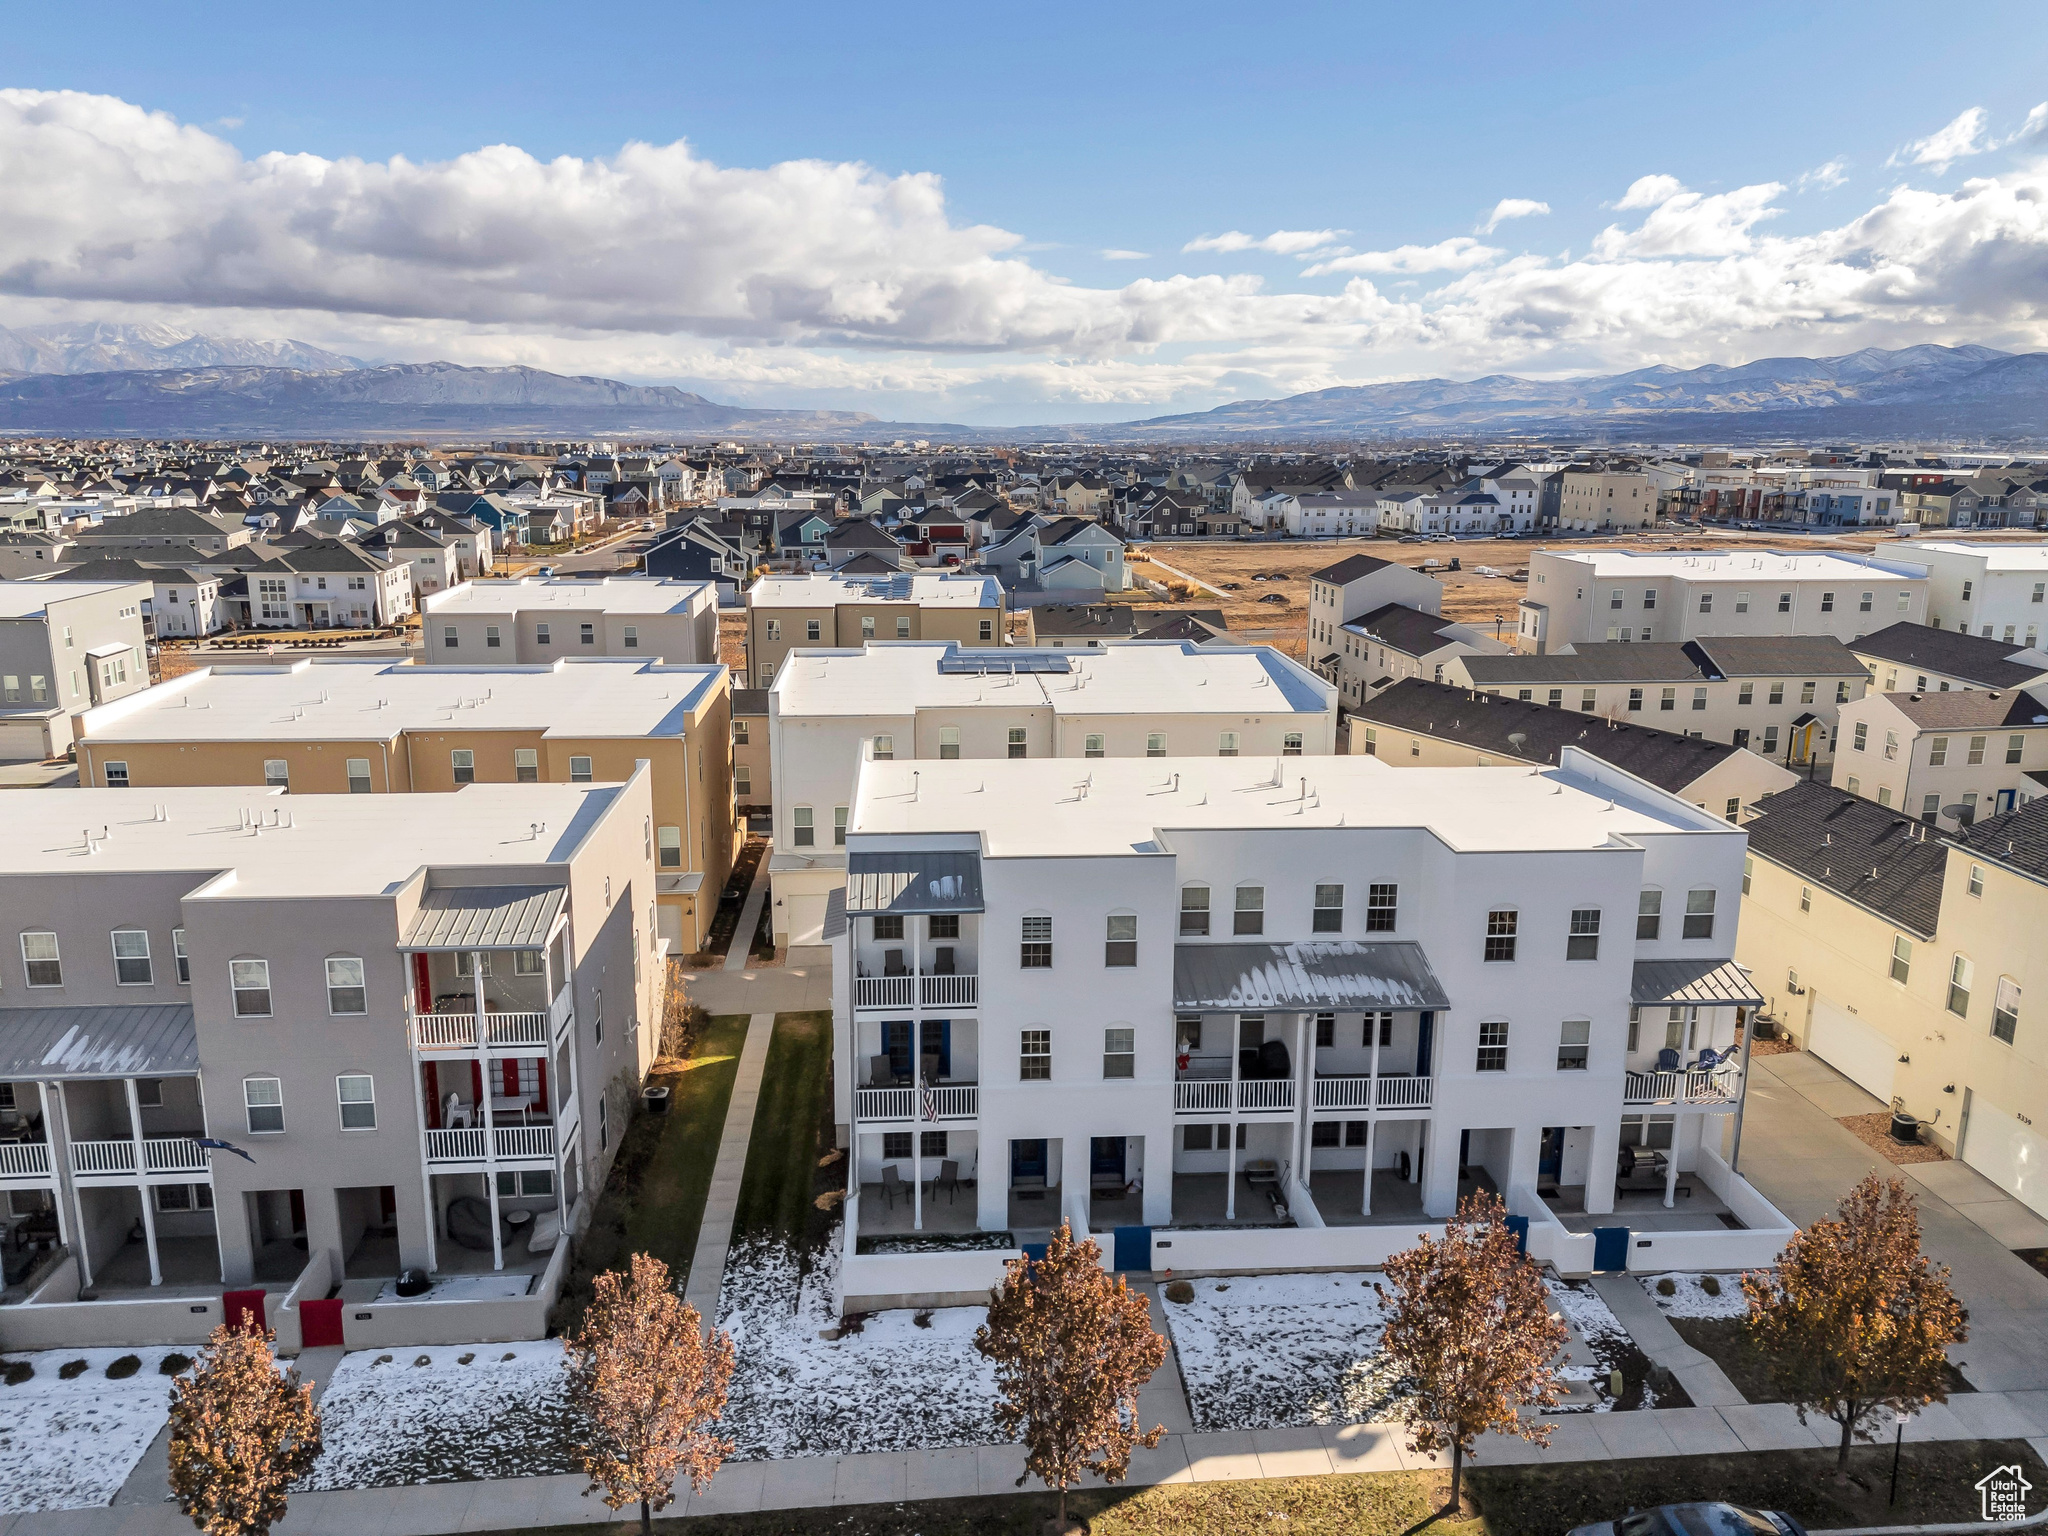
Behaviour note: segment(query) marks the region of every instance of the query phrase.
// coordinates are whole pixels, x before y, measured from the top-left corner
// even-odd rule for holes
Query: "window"
[[[1967,888],[1969,896],[1976,898],[1981,898],[1984,888],[1984,870],[1981,865],[1971,864],[1969,868],[1969,872]]]
[[[1197,1125],[1190,1124],[1183,1127],[1183,1134],[1182,1138],[1183,1150],[1192,1151],[1198,1150],[1207,1151],[1212,1149],[1212,1139],[1216,1128],[1206,1124]]]
[[[1518,925],[1518,911],[1509,909],[1489,911],[1487,922],[1483,957],[1484,961],[1511,961],[1515,960]]]
[[[895,634],[897,639],[910,639],[910,619],[905,616],[898,616],[895,620]]]
[[[1832,613],[1834,609],[1835,595],[1833,591],[1824,591],[1822,595],[1821,608],[1822,613]]]
[[[1772,705],[1780,705],[1784,702],[1785,692],[1785,684],[1781,681],[1771,683],[1768,695],[1768,703]]]
[[[1737,593],[1735,601],[1735,613],[1740,614],[1746,614],[1749,610],[1751,593],[1745,591]]]
[[[748,744],[750,740],[750,721],[744,718],[737,718],[732,721],[732,739],[735,744],[742,745]]]
[[[543,622],[536,625],[536,640],[538,645],[544,647],[551,645],[551,629],[548,623]]]
[[[1148,733],[1146,740],[1146,757],[1151,758],[1164,758],[1167,753],[1167,738],[1165,733]]]
[[[1781,592],[1778,597],[1777,604],[1777,613],[1786,614],[1791,612],[1791,602],[1792,594],[1788,592]]]
[[[1392,932],[1396,930],[1398,911],[1398,885],[1390,883],[1376,883],[1368,885],[1368,898],[1365,924],[1367,932]]]
[[[248,1131],[257,1134],[281,1133],[284,1129],[280,1080],[273,1077],[245,1079],[245,1102]]]
[[[1850,698],[1849,689],[1849,683],[1845,680],[1838,680],[1836,684],[1834,702],[1838,704],[1849,702]]]
[[[846,839],[849,807],[841,806],[834,809],[834,823],[835,847],[845,847]]]
[[[1377,755],[1377,733],[1376,728],[1366,727],[1363,733],[1364,755]]]
[[[210,1185],[157,1185],[154,1190],[157,1210],[161,1212],[200,1210],[210,1210],[214,1208],[213,1191]]]
[[[1129,1027],[1108,1027],[1104,1032],[1103,1077],[1107,1079],[1118,1078],[1132,1078],[1134,1074],[1135,1030]]]
[[[182,985],[190,985],[190,962],[186,947],[185,930],[180,928],[172,930],[173,954],[177,982]]]
[[[2015,734],[2008,737],[2005,755],[2005,762],[2009,765],[2017,765],[2022,761],[2025,739],[2023,735]]]
[[[1570,918],[1566,957],[1567,961],[1592,961],[1598,958],[1601,909],[1573,909]]]
[[[1776,754],[1778,743],[1779,728],[1777,724],[1769,724],[1764,729],[1761,742],[1761,754],[1767,757]]]
[[[1661,888],[1646,888],[1640,891],[1636,932],[1637,942],[1655,941],[1659,938],[1661,929]]]
[[[1666,687],[1661,690],[1660,703],[1660,712],[1669,712],[1675,710],[1676,698],[1676,689],[1671,687]]]
[[[344,1074],[337,1077],[337,1086],[341,1128],[345,1130],[374,1130],[376,1126],[376,1115],[373,1078],[366,1074]]]
[[[1692,709],[1697,712],[1706,710],[1708,690],[1704,686],[1694,688],[1692,700]]]
[[[2009,976],[2000,976],[1995,991],[1992,1030],[1994,1037],[2009,1045],[2014,1043],[2016,1032],[2021,993],[2020,985]]]
[[[1588,1065],[1590,1030],[1590,1020],[1567,1020],[1562,1023],[1557,1063],[1558,1071],[1586,1070]]]
[[[1713,594],[1709,592],[1701,592],[1698,611],[1703,614],[1712,613]]]
[[[1105,756],[1105,738],[1102,734],[1092,733],[1084,736],[1084,758],[1101,758]]]
[[[774,617],[766,620],[766,638],[770,641],[776,641],[781,638],[780,627],[780,621]]]
[[[1317,1013],[1315,1021],[1317,1048],[1333,1047],[1335,1043],[1335,1013]]]
[[[486,627],[486,648],[502,648],[501,634],[499,626],[491,625]]]
[[[1912,949],[1912,943],[1902,935],[1895,935],[1891,956],[1889,971],[1892,980],[1901,984],[1909,983]]]
[[[1973,736],[1968,739],[1967,762],[1971,765],[1979,765],[1983,763],[1986,749],[1987,738],[1983,736]]]
[[[680,869],[682,865],[682,842],[680,828],[676,826],[657,827],[657,864],[662,869]]]
[[[20,940],[26,975],[27,985],[31,987],[59,987],[63,985],[58,940],[54,931],[23,932]]]
[[[118,985],[151,985],[153,976],[148,933],[143,930],[114,930],[111,936]]]
[[[1724,819],[1733,824],[1739,820],[1740,804],[1740,797],[1730,797],[1725,801],[1724,814]]]
[[[939,731],[939,757],[943,760],[951,760],[960,758],[960,729],[956,726],[942,726]]]
[[[517,976],[542,976],[545,971],[543,952],[533,949],[520,949],[513,952],[513,974]]]
[[[1592,689],[1584,689],[1582,693],[1580,708],[1582,712],[1591,713],[1596,710],[1596,691]]]
[[[1861,752],[1867,750],[1869,727],[1867,723],[1858,722],[1854,728],[1852,738],[1852,746],[1854,750]]]
[[[1021,923],[1020,968],[1043,969],[1052,967],[1052,941],[1053,919],[1050,915],[1024,916]]]
[[[1237,732],[1225,731],[1220,734],[1219,742],[1218,755],[1222,757],[1234,757],[1238,755],[1239,741],[1239,736]]]
[[[878,915],[873,920],[873,937],[878,942],[902,941],[904,935],[904,918],[900,915]]]
[[[928,935],[932,940],[947,939],[958,939],[960,935],[959,914],[934,914],[928,918]]]
[[[570,778],[572,783],[587,783],[592,781],[592,759],[587,756],[572,756],[569,761],[570,765]]]
[[[128,764],[124,761],[109,761],[104,764],[104,775],[105,787],[110,789],[130,787]]]
[[[978,620],[978,638],[982,641],[993,640],[993,621],[989,619]]]
[[[744,798],[751,796],[751,769],[749,765],[737,764],[734,768],[735,789],[737,796]]]
[[[1642,608],[1649,610],[1654,610],[1656,606],[1656,589],[1644,589]]]
[[[601,1044],[603,1036],[603,990],[597,990],[593,996],[593,1042]],[[602,1107],[603,1100],[601,1095],[599,1107]]]
[[[1135,967],[1137,961],[1137,916],[1132,914],[1111,914],[1106,920],[1105,967]]]
[[[1189,885],[1181,890],[1179,933],[1183,936],[1208,936],[1210,932],[1210,889],[1204,885]]]
[[[800,806],[793,809],[792,843],[797,847],[815,847],[814,809],[808,806]]]
[[[1623,608],[1625,599],[1622,589],[1615,589],[1610,596],[1610,609],[1619,610]]]
[[[1343,911],[1344,889],[1341,884],[1319,884],[1315,887],[1312,917],[1312,932],[1327,933],[1340,933],[1343,928]]]
[[[1010,759],[1022,759],[1028,756],[1027,727],[1010,727],[1007,732],[1007,745],[1006,756]]]
[[[1940,798],[1938,794],[1931,793],[1924,796],[1922,811],[1922,820],[1931,825],[1937,822],[1940,811]]]
[[[815,641],[821,639],[821,619],[808,619],[806,623],[806,640]]]
[[[265,786],[271,788],[289,790],[289,763],[284,760],[266,760],[264,764]]]
[[[1946,762],[1949,738],[1945,737],[1934,737],[1930,739],[1929,762],[1930,766],[1944,766]]]
[[[860,623],[861,633],[863,640],[874,638],[876,631],[876,621],[874,616],[861,616]]]
[[[474,762],[474,752],[470,749],[452,749],[451,754],[451,763],[454,782],[458,784],[466,784],[473,783],[475,779]]]
[[[1333,1121],[1317,1121],[1311,1125],[1311,1147],[1335,1147],[1339,1145],[1342,1128],[1341,1122]]]
[[[1974,964],[1960,953],[1953,957],[1945,1005],[1949,1011],[1959,1017],[1967,1017],[1974,975]]]
[[[1971,600],[1974,585],[1973,581],[1965,580],[1962,589],[1961,600],[1967,602]]]
[[[1897,594],[1897,612],[1904,615],[1910,611],[1911,603],[1911,591],[1902,591]]]
[[[515,781],[522,783],[532,783],[538,781],[538,770],[537,749],[527,748],[514,748]]]
[[[1644,690],[1639,687],[1631,687],[1628,692],[1627,707],[1628,712],[1639,712],[1643,709],[1644,697]]]
[[[586,622],[579,624],[579,644],[592,647],[595,643],[594,627],[593,623]]]
[[[1682,935],[1685,940],[1707,940],[1713,937],[1717,891],[1711,888],[1689,890]]]
[[[1264,887],[1260,885],[1240,885],[1234,890],[1233,935],[1257,935],[1263,933],[1264,902]]]
[[[367,794],[372,792],[369,759],[347,759],[345,763],[349,794]]]
[[[271,995],[268,962],[262,959],[231,960],[231,984],[235,1016],[240,1017],[268,1017],[271,1013]]]
[[[1020,1081],[1045,1081],[1050,1079],[1050,1029],[1026,1029],[1021,1032],[1020,1057]]]
[[[623,627],[622,636],[622,645],[624,649],[638,649],[638,635],[636,626],[628,625]]]
[[[1508,1025],[1505,1021],[1481,1022],[1479,1029],[1479,1042],[1474,1070],[1482,1072],[1506,1070]]]
[[[1865,591],[1860,594],[1859,613],[1871,613],[1873,608],[1873,592]]]
[[[1560,687],[1548,690],[1546,702],[1549,707],[1558,708],[1563,708],[1563,691]]]

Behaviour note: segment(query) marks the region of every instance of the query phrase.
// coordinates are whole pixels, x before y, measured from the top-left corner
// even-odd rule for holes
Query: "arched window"
[[[1208,936],[1210,932],[1210,911],[1211,905],[1210,888],[1205,884],[1196,883],[1183,886],[1181,890],[1179,932],[1181,936]]]

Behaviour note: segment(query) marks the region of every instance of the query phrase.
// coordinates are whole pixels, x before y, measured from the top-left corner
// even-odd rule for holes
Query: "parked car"
[[[538,576],[545,578],[551,578],[556,574],[554,566],[548,565],[544,565],[538,568]]]
[[[1758,1511],[1722,1502],[1674,1504],[1630,1512],[1615,1520],[1584,1525],[1573,1529],[1569,1536],[1806,1536],[1805,1528],[1795,1518],[1782,1512]]]

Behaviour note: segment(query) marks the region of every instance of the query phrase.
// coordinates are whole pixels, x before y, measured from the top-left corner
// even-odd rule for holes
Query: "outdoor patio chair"
[[[885,1166],[882,1172],[881,1185],[887,1208],[893,1209],[894,1199],[907,1192],[900,1176],[893,1164]]]
[[[881,1088],[894,1086],[896,1081],[892,1058],[886,1053],[871,1056],[869,1081],[870,1086]]]
[[[950,1158],[941,1162],[940,1171],[930,1180],[930,1194],[933,1199],[942,1187],[948,1194],[949,1203],[953,1203],[956,1197],[959,1182],[958,1163]]]
[[[929,1052],[922,1055],[920,1064],[922,1073],[922,1081],[927,1084],[936,1084],[940,1076],[940,1056],[935,1052]]]
[[[884,977],[903,977],[909,974],[904,962],[902,949],[890,949],[885,952]]]
[[[1678,1050],[1667,1047],[1658,1051],[1655,1070],[1659,1072],[1676,1072],[1682,1069],[1682,1059]]]
[[[955,946],[936,946],[932,974],[942,976],[951,976],[955,974]]]

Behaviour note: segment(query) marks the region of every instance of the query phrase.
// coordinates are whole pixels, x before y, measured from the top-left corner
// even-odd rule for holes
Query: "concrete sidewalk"
[[[1015,1495],[1024,1464],[1021,1446],[955,1448],[727,1464],[702,1496],[683,1492],[665,1517],[961,1497]],[[300,1494],[275,1530],[353,1536],[440,1536],[445,1533],[624,1520],[595,1497],[580,1497],[586,1481],[576,1475]],[[1832,1424],[1801,1425],[1789,1405],[1767,1404],[1576,1415],[1557,1418],[1548,1449],[1495,1437],[1481,1444],[1477,1465],[1582,1462],[1748,1451],[1833,1448]],[[1129,1484],[1139,1486],[1427,1469],[1442,1461],[1410,1453],[1398,1425],[1369,1424],[1168,1436],[1155,1449],[1135,1453]],[[2048,1458],[2048,1392],[1967,1394],[1908,1423],[1907,1438],[1920,1441],[2023,1437]],[[0,1517],[0,1536],[189,1536],[193,1526],[170,1502]]]

